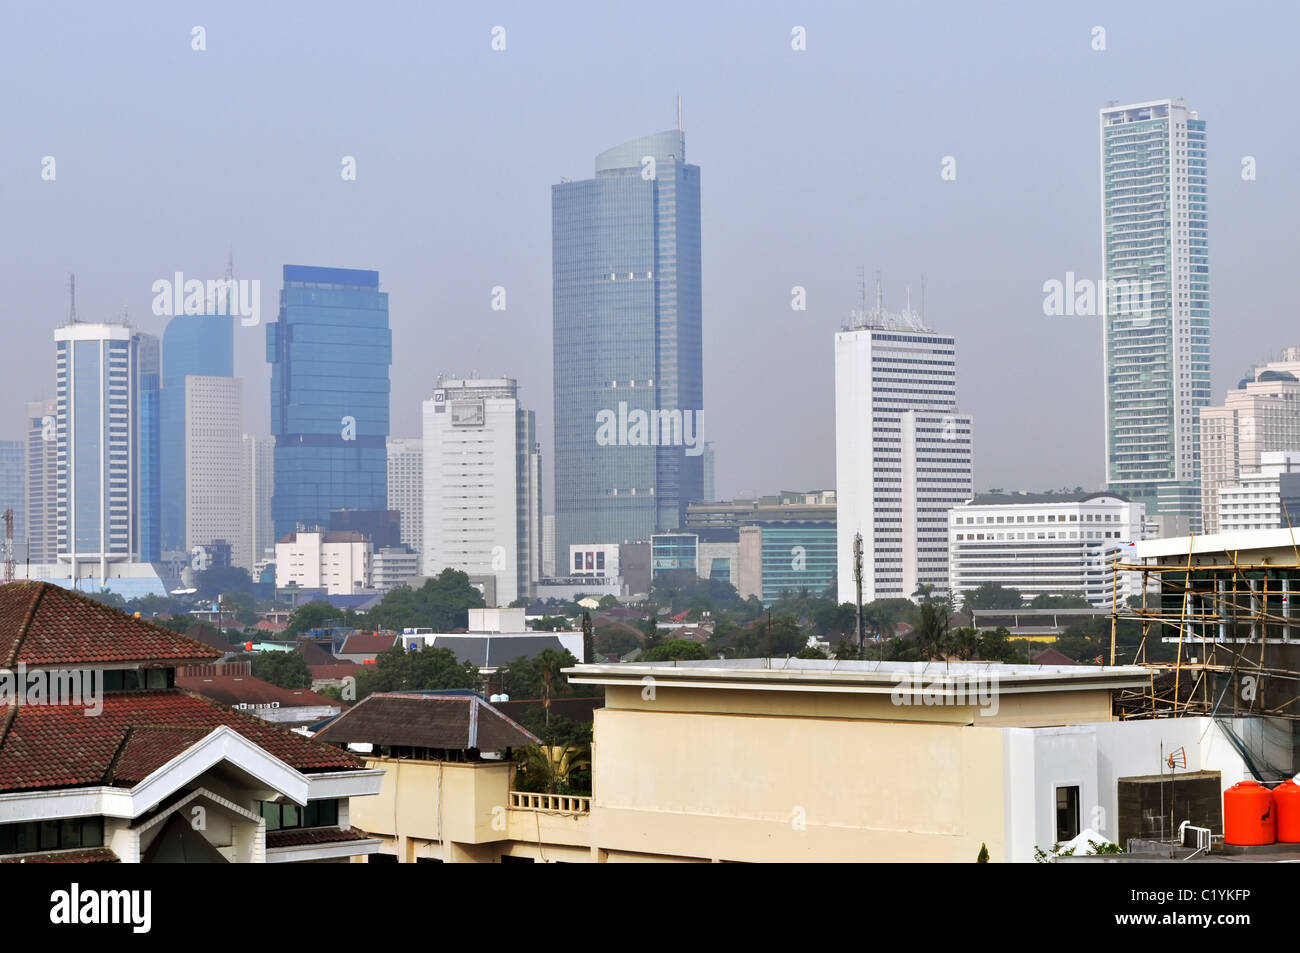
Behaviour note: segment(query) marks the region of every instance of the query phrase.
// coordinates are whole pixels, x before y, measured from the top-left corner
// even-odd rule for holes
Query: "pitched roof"
[[[437,635],[432,647],[450,649],[460,662],[469,662],[480,668],[501,666],[520,658],[531,658],[548,649],[563,652],[568,650],[559,637],[552,633],[540,632],[524,635],[485,635],[479,634]]]
[[[372,656],[392,648],[396,644],[397,636],[393,635],[372,635],[356,634],[348,637],[337,655],[368,655]]]
[[[317,740],[333,744],[366,743],[388,746],[404,746],[466,750],[499,751],[506,748],[540,743],[539,739],[476,694],[442,694],[430,692],[373,693],[341,715],[315,736]]]
[[[219,658],[222,653],[202,643],[74,592],[50,583],[26,581],[0,585],[0,667],[12,668],[22,662],[28,666],[119,662],[200,661]]]
[[[205,696],[226,705],[278,703],[281,708],[330,706],[338,707],[339,703],[335,700],[306,689],[286,689],[251,675],[235,674],[177,675],[175,687]]]
[[[111,848],[100,847],[96,848],[88,848],[0,858],[0,863],[9,863],[13,864],[28,863],[116,863],[121,861]]]
[[[348,661],[330,664],[310,665],[309,668],[313,682],[323,680],[332,680],[357,675],[362,667],[356,663]]]
[[[304,772],[360,768],[363,764],[346,753],[244,713],[226,708],[214,701],[179,690],[109,693],[103,696],[103,712],[91,717],[83,706],[25,705],[10,707],[0,726],[0,790],[10,791],[96,784],[131,787],[219,726],[226,725],[297,770]]]
[[[370,835],[356,828],[345,829],[325,827],[326,828],[296,829],[286,829],[266,832],[264,845],[268,849],[344,842],[369,839]]]

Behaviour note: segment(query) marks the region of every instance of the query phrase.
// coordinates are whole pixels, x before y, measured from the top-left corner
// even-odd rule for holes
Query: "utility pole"
[[[863,577],[863,565],[862,536],[860,532],[855,534],[853,546],[854,568],[854,574],[856,590],[855,611],[855,627],[859,654],[859,658],[865,658],[862,597]]]

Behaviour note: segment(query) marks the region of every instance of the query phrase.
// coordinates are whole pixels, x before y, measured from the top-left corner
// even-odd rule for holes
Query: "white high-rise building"
[[[401,543],[416,553],[423,553],[423,441],[419,438],[400,438],[390,437],[387,441],[387,509],[398,511],[400,520],[400,535]]]
[[[542,543],[541,572],[542,578],[554,578],[556,573],[555,546],[555,514],[545,514],[542,518]]]
[[[1293,512],[1294,498],[1289,505],[1284,505],[1283,481],[1300,481],[1300,452],[1262,452],[1258,472],[1241,475],[1239,483],[1220,486],[1216,492],[1218,503],[1218,533],[1229,533],[1243,530],[1289,528],[1300,522],[1300,512]]]
[[[240,379],[232,377],[188,375],[185,379],[185,537],[190,548],[207,547],[219,540],[232,544],[232,561],[243,544],[239,537],[242,530],[241,462],[242,458],[242,392]]]
[[[67,572],[72,579],[108,577],[110,564],[137,562],[150,554],[150,530],[156,547],[156,509],[149,509],[150,480],[156,477],[156,460],[150,461],[146,448],[152,443],[156,451],[157,407],[143,408],[142,376],[151,376],[149,400],[157,400],[157,340],[124,324],[73,322],[55,329],[56,363],[56,430],[58,485],[57,520],[57,556],[61,573]]]
[[[274,438],[243,434],[241,438],[240,459],[240,530],[238,543],[233,547],[232,558],[235,565],[253,572],[258,563],[269,558],[274,559],[276,542],[271,514],[271,503],[274,486]]]
[[[1201,430],[1203,531],[1208,534],[1222,531],[1219,512],[1220,488],[1233,486],[1250,475],[1260,473],[1263,454],[1282,451],[1300,451],[1300,348],[1286,348],[1280,360],[1262,365],[1229,392],[1223,405],[1200,410]]]
[[[955,339],[925,328],[921,316],[909,308],[897,316],[885,312],[879,294],[873,312],[854,312],[852,324],[835,335],[837,507],[837,588],[840,602],[855,601],[854,542],[856,533],[862,535],[863,603],[883,598],[910,598],[921,586],[932,586],[936,594],[948,588],[948,510],[973,497],[972,420],[957,409]]]
[[[433,576],[450,566],[474,577],[493,576],[497,602],[500,606],[533,594],[541,566],[541,492],[540,451],[535,441],[534,412],[521,409],[514,379],[439,379],[432,398],[423,402],[424,502],[423,574]]]
[[[1079,596],[1098,607],[1111,606],[1114,596],[1114,561],[1133,562],[1135,550],[1131,546],[1143,538],[1145,506],[1104,492],[1075,494],[983,494],[949,511],[951,593],[960,599],[986,583],[1014,589],[1028,602],[1038,595]],[[1140,593],[1140,573],[1120,573],[1118,602]]]
[[[295,583],[299,588],[324,589],[329,595],[351,595],[369,589],[371,581],[373,552],[371,544],[364,534],[356,531],[315,531],[294,531],[276,543],[276,586],[281,589]]]
[[[27,422],[27,519],[28,531],[24,547],[14,553],[16,561],[43,564],[55,563],[58,544],[58,466],[56,420],[57,404],[54,398],[26,403],[25,418]]]
[[[1100,110],[1100,131],[1103,255],[1102,293],[1106,432],[1106,479],[1111,491],[1147,504],[1148,514],[1161,516],[1168,534],[1199,532],[1201,517],[1200,409],[1210,404],[1210,334],[1206,123],[1180,99],[1165,99],[1127,105],[1111,105]]]

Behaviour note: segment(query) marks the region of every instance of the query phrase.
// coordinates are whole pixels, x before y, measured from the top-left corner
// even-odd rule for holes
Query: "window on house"
[[[1068,786],[1056,788],[1056,842],[1063,842],[1071,840],[1080,833],[1079,820],[1079,796],[1080,790],[1078,786]]]

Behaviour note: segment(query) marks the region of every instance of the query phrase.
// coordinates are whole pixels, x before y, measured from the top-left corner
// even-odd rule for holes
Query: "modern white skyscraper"
[[[909,308],[896,315],[885,312],[879,294],[873,312],[855,311],[850,326],[835,334],[837,503],[837,585],[840,602],[855,601],[854,538],[862,535],[864,603],[883,598],[909,598],[923,585],[933,586],[936,594],[948,591],[948,509],[973,497],[972,418],[957,411],[955,340],[926,328],[920,315]]]
[[[185,533],[188,547],[207,547],[215,541],[222,540],[232,544],[232,556],[240,544],[242,498],[241,494],[242,408],[241,380],[233,377],[188,375],[185,379],[184,428],[185,494]]]
[[[155,505],[149,499],[150,482],[157,472],[157,459],[144,451],[152,440],[156,451],[157,339],[136,332],[126,324],[73,323],[56,328],[56,436],[58,461],[57,560],[73,579],[108,576],[108,564],[139,561],[149,546],[142,524],[150,519],[144,511]],[[143,375],[152,375],[154,404],[150,420],[140,386]]]
[[[556,570],[555,559],[555,514],[545,514],[542,518],[542,541],[541,572],[542,578],[554,578]]]
[[[1222,532],[1219,505],[1219,488],[1233,486],[1246,477],[1260,472],[1262,454],[1277,451],[1300,451],[1300,348],[1287,348],[1281,360],[1261,365],[1229,392],[1223,405],[1201,408],[1202,497],[1203,533]]]
[[[388,497],[387,509],[399,512],[401,543],[417,553],[423,553],[423,441],[419,438],[399,438],[391,437],[387,439]]]
[[[252,572],[259,560],[274,559],[276,542],[271,513],[271,505],[274,486],[274,438],[243,434],[241,438],[240,463],[240,530],[238,542],[233,548],[232,559],[234,564]]]
[[[520,408],[514,379],[439,379],[432,398],[423,403],[424,437],[424,575],[435,575],[449,566],[475,576],[494,576],[497,603],[504,606],[522,596],[531,596],[540,573],[540,451],[535,441],[534,413]]]
[[[29,561],[33,564],[54,564],[58,548],[58,502],[57,403],[54,398],[26,403],[25,419],[27,424],[27,537],[22,549],[15,552],[15,558],[19,563]]]
[[[1201,503],[1200,408],[1211,403],[1206,124],[1179,99],[1166,99],[1129,105],[1112,105],[1100,110],[1101,183],[1103,232],[1104,342],[1107,483],[1112,491],[1146,504],[1147,512],[1163,518],[1168,533],[1200,531]]]

